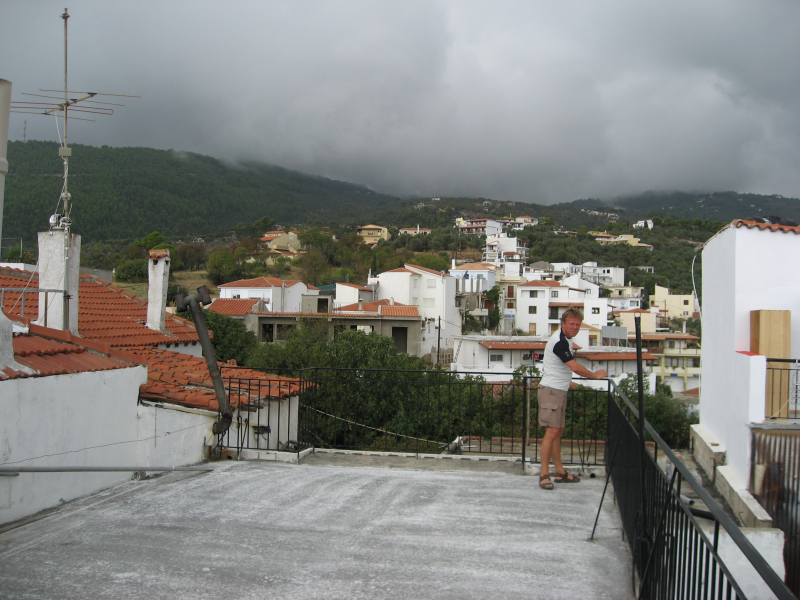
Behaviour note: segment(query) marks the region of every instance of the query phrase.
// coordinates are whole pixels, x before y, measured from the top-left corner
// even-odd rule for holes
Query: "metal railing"
[[[503,382],[486,381],[479,373],[464,377],[449,371],[398,371],[355,369],[315,369],[298,373],[308,385],[300,396],[298,438],[301,447],[313,447],[417,453],[434,453],[449,452],[521,456],[522,461],[538,459],[544,429],[538,426],[538,406],[535,384],[539,379],[527,376],[512,378]],[[562,444],[563,461],[568,464],[596,465],[602,462],[606,422],[606,390],[577,389],[570,391],[564,440]]]
[[[766,397],[765,414],[767,418],[800,419],[800,359],[779,359],[767,358],[766,389]]]
[[[238,453],[244,450],[269,450],[292,451],[298,450],[298,427],[297,412],[298,395],[302,396],[310,383],[278,378],[273,380],[223,377],[224,386],[233,410],[233,422],[231,427],[221,435],[217,436],[217,446],[221,448],[235,449]]]
[[[784,545],[783,552],[787,586],[800,598],[800,429],[788,430],[761,429],[753,427],[751,487],[754,496],[773,519],[773,525],[784,532]]]
[[[793,600],[795,596],[724,511],[695,479],[693,475],[648,423],[644,422],[644,429],[654,443],[654,452],[646,451],[632,420],[638,419],[638,411],[624,393],[615,386],[616,396],[608,395],[608,437],[606,447],[606,468],[613,486],[638,582],[638,598],[746,598],[744,591],[719,554],[720,535],[723,530],[774,595],[781,600]],[[707,507],[708,511],[695,511],[682,500],[681,491],[686,486],[690,487]],[[670,477],[658,465],[659,452],[675,467]],[[710,519],[713,523],[713,535],[706,534],[697,518]]]

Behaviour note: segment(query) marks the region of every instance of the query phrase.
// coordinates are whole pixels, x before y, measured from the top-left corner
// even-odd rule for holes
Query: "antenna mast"
[[[71,196],[68,190],[68,177],[69,169],[68,160],[71,155],[71,150],[67,145],[68,109],[70,104],[67,97],[68,86],[67,81],[68,69],[67,55],[68,57],[68,21],[69,15],[66,7],[64,12],[61,16],[64,22],[64,102],[63,104],[64,134],[62,146],[59,149],[59,154],[62,158],[63,164],[63,186],[60,199],[63,204],[63,210],[60,219],[55,219],[56,215],[50,218],[50,228],[58,227],[68,233],[71,225],[70,212],[70,202]]]

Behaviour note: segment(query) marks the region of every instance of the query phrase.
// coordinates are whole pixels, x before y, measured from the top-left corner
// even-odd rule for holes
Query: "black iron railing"
[[[654,444],[653,451],[646,450],[632,421],[638,418],[638,411],[622,391],[615,387],[616,396],[608,396],[608,436],[606,446],[606,465],[619,507],[625,535],[632,554],[639,598],[654,599],[665,598],[747,598],[744,591],[719,554],[719,539],[723,530],[774,595],[781,600],[790,600],[796,598],[731,519],[694,478],[692,474],[647,422],[643,427]],[[706,505],[709,511],[695,511],[681,499],[681,491],[689,486]],[[663,453],[674,469],[670,477],[658,465],[658,454]],[[711,519],[714,534],[708,535],[700,525],[699,518]]]
[[[765,414],[767,418],[800,419],[800,359],[779,359],[767,358],[766,389],[766,397]]]
[[[755,497],[773,519],[773,525],[784,532],[784,559],[787,586],[800,598],[800,429],[760,429],[754,426],[751,460],[751,489]]]
[[[226,392],[233,409],[233,424],[224,434],[218,436],[217,445],[221,448],[233,449],[294,451],[298,449],[298,398],[310,384],[304,381],[277,378],[273,380],[223,377]]]

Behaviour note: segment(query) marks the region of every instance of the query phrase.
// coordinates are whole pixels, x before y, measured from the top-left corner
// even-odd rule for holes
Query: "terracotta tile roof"
[[[413,272],[406,268],[397,268],[395,269],[383,272],[382,274],[389,273],[411,273]]]
[[[397,303],[394,305],[383,305],[380,309],[380,315],[388,317],[411,317],[418,318],[420,314],[417,306],[398,305]]]
[[[81,276],[79,286],[79,333],[82,338],[98,341],[116,347],[147,344],[151,345],[199,342],[193,324],[175,315],[167,314],[165,323],[166,333],[157,332],[146,327],[147,311],[147,302],[136,297],[108,283],[90,276]],[[38,285],[38,274],[4,269],[0,271],[0,288],[24,288],[36,289]],[[6,292],[4,310],[10,316],[22,317],[22,294],[18,292]],[[38,293],[26,293],[24,318],[34,320],[38,317]]]
[[[148,381],[140,387],[140,399],[178,404],[188,407],[211,410],[217,412],[219,408],[210,375],[204,358],[190,356],[166,350],[144,346],[131,348],[118,352],[119,356],[136,363],[146,365],[148,369]],[[248,369],[235,367],[218,362],[232,407],[268,398],[285,398],[299,394],[302,384],[301,380],[268,374]]]
[[[559,302],[549,302],[549,306],[561,307],[584,306],[584,300],[571,300],[573,301]]]
[[[488,341],[486,342],[480,342],[480,345],[492,350],[543,350],[546,346],[546,342],[519,342],[497,341]]]
[[[681,393],[684,395],[695,396],[699,396],[700,392],[700,388],[699,387],[697,388],[693,388],[685,390]]]
[[[547,280],[534,280],[526,283],[520,284],[519,287],[562,287],[561,283],[557,281]]]
[[[101,280],[88,277],[81,277],[79,289],[79,332],[82,337],[106,343],[113,347],[189,343],[197,343],[199,338],[193,324],[186,320],[168,313],[165,322],[166,333],[151,330],[146,325],[148,303]]]
[[[423,271],[423,272],[436,275],[442,277],[451,277],[450,275],[444,274],[441,272],[426,268],[417,265],[409,264],[405,264],[404,267],[412,271],[416,270]]]
[[[586,323],[581,324],[581,329],[587,329],[590,331],[600,332],[603,330],[602,329],[591,325]]]
[[[363,310],[367,311],[378,312],[378,306],[384,305],[387,306],[391,304],[391,300],[387,299],[382,299],[369,302],[363,302]],[[353,303],[335,309],[334,312],[345,311],[359,311],[359,303]],[[408,306],[398,303],[394,304],[398,306]]]
[[[15,360],[20,364],[33,370],[34,374],[7,368],[0,371],[0,380],[19,378],[36,377],[110,370],[132,367],[130,363],[117,360],[95,350],[84,344],[62,341],[65,337],[74,340],[79,340],[69,333],[31,325],[29,333],[13,336],[13,345]]]
[[[738,228],[743,227],[750,229],[756,228],[762,231],[800,234],[800,226],[792,226],[772,224],[760,223],[754,221],[742,219],[732,221],[731,226]]]
[[[258,303],[258,299],[222,299],[220,298],[213,301],[207,310],[228,316],[243,316],[251,312],[254,305]]]
[[[579,351],[577,356],[581,358],[585,358],[592,361],[614,361],[637,360],[637,352],[585,352]],[[655,360],[658,358],[647,352],[643,352],[642,356],[643,360]]]
[[[240,280],[219,285],[220,288],[245,288],[268,287],[276,287],[280,288],[285,281],[286,287],[291,287],[303,281],[298,280],[285,280],[269,277],[258,277],[250,279]]]
[[[340,285],[357,289],[359,290],[372,292],[374,290],[371,288],[359,285],[340,282],[335,285]]]
[[[632,313],[639,314],[651,314],[651,311],[645,309],[639,308],[634,308],[636,309],[624,310],[620,310],[612,311],[612,314]]]
[[[496,265],[489,263],[479,262],[477,263],[465,263],[458,266],[450,270],[456,270],[460,271],[463,270],[467,271],[472,270],[497,270],[498,267]]]

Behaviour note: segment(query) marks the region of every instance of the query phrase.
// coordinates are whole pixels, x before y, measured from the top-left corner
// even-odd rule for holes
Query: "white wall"
[[[726,459],[744,482],[749,481],[750,431],[746,424],[764,420],[764,407],[766,367],[765,357],[753,357],[736,353],[750,350],[750,310],[790,310],[794,312],[791,329],[791,356],[800,358],[800,278],[787,276],[786,267],[800,257],[800,236],[788,233],[751,230],[743,227],[727,229],[708,242],[703,252],[703,345],[702,349],[703,383],[701,390],[700,419],[716,439],[724,445],[728,453]]]
[[[137,402],[140,385],[146,382],[146,368],[137,366],[132,368],[54,376],[7,380],[0,383],[0,463],[9,466],[126,466],[135,461],[137,449]],[[132,473],[28,473],[13,477],[0,477],[0,522],[12,521],[65,501],[82,496],[130,478]]]

